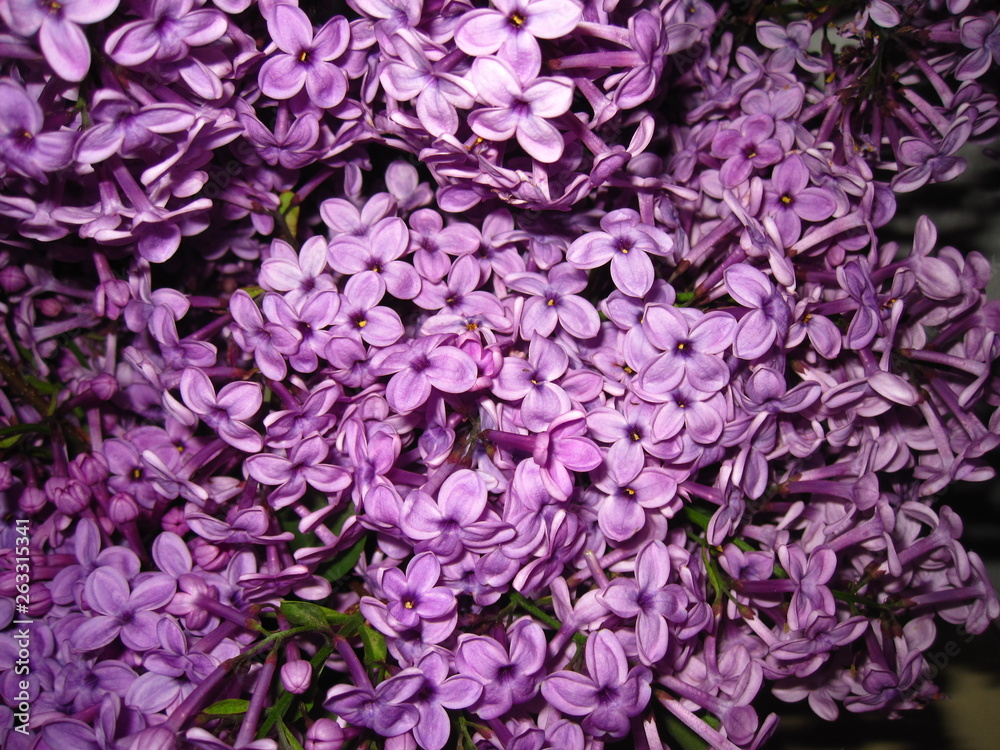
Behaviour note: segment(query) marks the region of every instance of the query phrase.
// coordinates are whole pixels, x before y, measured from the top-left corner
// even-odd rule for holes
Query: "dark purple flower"
[[[47,173],[55,172],[68,166],[71,162],[76,134],[69,131],[41,132],[44,124],[43,113],[37,102],[17,83],[10,79],[0,79],[0,161],[14,172],[47,183]]]
[[[338,715],[351,724],[369,728],[384,737],[395,737],[412,729],[419,719],[419,713],[410,701],[421,688],[424,678],[419,670],[412,668],[401,671],[373,688],[369,685],[352,686],[348,684],[339,684],[330,689],[323,704],[325,708]]]

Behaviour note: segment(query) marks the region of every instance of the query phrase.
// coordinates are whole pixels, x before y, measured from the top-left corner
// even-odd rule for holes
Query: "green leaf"
[[[365,660],[368,665],[381,664],[385,662],[387,655],[387,648],[385,639],[383,635],[366,624],[363,624],[359,630],[359,634],[361,638],[364,650]]]
[[[363,552],[367,540],[367,536],[362,536],[350,549],[339,558],[323,573],[323,577],[332,582],[337,582],[352,570]]]
[[[298,601],[282,601],[279,609],[292,625],[307,627],[320,631],[325,631],[329,629],[328,619],[326,613],[333,611],[308,602]]]
[[[217,702],[203,709],[203,713],[210,715],[238,715],[247,713],[250,701],[242,699],[226,699]]]
[[[678,719],[671,715],[665,717],[665,723],[671,738],[675,740],[682,750],[707,750],[710,744],[703,739]]]
[[[277,724],[279,731],[279,745],[290,750],[305,750],[299,742],[289,728],[285,724],[283,720],[278,719]]]
[[[44,395],[51,395],[59,393],[61,390],[61,386],[55,385],[32,375],[25,375],[24,380],[38,392]]]

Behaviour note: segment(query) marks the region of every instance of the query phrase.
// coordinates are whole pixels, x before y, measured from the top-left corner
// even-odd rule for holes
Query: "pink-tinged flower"
[[[448,393],[464,393],[471,389],[476,381],[479,370],[470,356],[455,346],[443,345],[452,337],[444,335],[435,335],[420,338],[404,344],[398,344],[380,351],[372,358],[370,370],[375,375],[393,374],[386,389],[386,399],[392,407],[402,413],[409,413],[424,404],[430,396],[433,388]]]
[[[548,121],[569,112],[574,88],[569,78],[536,78],[527,84],[520,81],[509,64],[495,57],[485,57],[476,59],[470,74],[480,99],[488,106],[474,111],[468,117],[469,125],[478,136],[491,141],[502,142],[516,136],[517,141],[529,155],[541,162],[552,163],[561,158],[565,144],[561,133]]]
[[[89,70],[91,62],[90,45],[81,26],[96,23],[109,17],[118,8],[119,0],[61,0],[57,2],[50,0],[10,0],[0,7],[0,15],[12,31],[23,36],[30,36],[37,31],[39,44],[46,61],[55,73],[66,81],[81,82]]]
[[[462,15],[455,32],[455,42],[462,51],[471,56],[479,57],[495,54],[511,66],[521,81],[528,82],[537,76],[541,67],[541,51],[537,39],[558,39],[569,34],[582,19],[582,8],[573,0],[493,0],[494,8],[473,10]]]
[[[186,406],[229,444],[248,453],[257,453],[263,448],[263,438],[244,422],[257,413],[262,404],[262,388],[259,383],[247,382],[233,382],[224,386],[217,394],[208,376],[200,370],[187,367],[181,376],[180,391]]]
[[[277,510],[299,499],[304,495],[308,485],[325,493],[333,493],[344,489],[351,484],[351,474],[338,466],[323,463],[329,452],[329,445],[321,436],[313,436],[296,445],[287,457],[269,454],[259,454],[248,458],[245,464],[247,473],[262,484],[279,486],[268,497],[269,504]]]
[[[567,261],[578,268],[590,270],[611,261],[611,275],[617,287],[627,295],[641,298],[653,287],[654,269],[649,255],[667,256],[673,250],[673,241],[665,232],[653,226],[643,224],[637,212],[631,209],[617,209],[606,214],[600,221],[602,232],[590,232],[578,238],[571,244],[566,256]]]
[[[629,670],[623,647],[612,630],[601,630],[588,636],[585,654],[588,676],[563,670],[550,675],[542,685],[542,695],[557,709],[572,716],[584,716],[583,725],[584,731],[597,736],[624,737],[628,734],[631,718],[642,712],[651,697],[651,673],[648,667],[638,666]]]
[[[312,102],[323,109],[333,107],[342,102],[347,90],[347,77],[343,70],[332,62],[346,51],[350,40],[349,23],[341,16],[332,17],[316,34],[304,11],[293,5],[281,4],[274,7],[267,20],[269,33],[281,52],[268,59],[260,69],[259,82],[263,94],[279,100],[289,99],[305,88]]]

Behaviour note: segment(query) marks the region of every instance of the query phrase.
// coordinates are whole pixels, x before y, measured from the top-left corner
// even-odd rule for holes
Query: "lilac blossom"
[[[483,687],[482,695],[472,709],[483,719],[495,718],[504,714],[514,706],[530,700],[538,691],[541,674],[546,654],[544,633],[538,624],[527,618],[521,618],[508,629],[506,646],[491,637],[465,634],[460,636],[455,653],[456,667],[461,674],[469,676],[479,681]]]
[[[586,651],[587,675],[566,671],[555,672],[546,679],[542,687],[543,694],[557,709],[574,716],[584,716],[583,724],[584,730],[601,736],[624,737],[628,732],[630,718],[640,713],[649,701],[651,672],[644,665],[629,669],[625,653],[617,636],[612,631],[599,631],[588,637]]]
[[[334,107],[342,101],[347,89],[347,80],[344,71],[331,62],[346,52],[349,42],[349,32],[347,20],[340,16],[335,16],[316,32],[304,11],[293,5],[277,4],[267,18],[268,31],[281,52],[269,58],[260,69],[259,78],[261,90],[265,95],[281,100],[292,98],[304,87],[313,103],[322,108]]]
[[[118,0],[68,0],[54,4],[40,0],[12,0],[0,13],[8,27],[17,34],[29,36],[37,32],[39,44],[49,66],[61,77],[68,81],[78,82],[83,80],[90,68],[91,58],[90,46],[81,25],[93,24],[104,20],[114,12],[118,5]]]
[[[424,337],[412,343],[392,346],[382,350],[372,359],[371,370],[374,375],[392,374],[387,386],[386,397],[390,404],[402,413],[410,412],[425,403],[431,394],[432,388],[449,393],[462,393],[468,391],[476,383],[477,371],[475,363],[468,355],[456,347],[446,344],[447,337],[439,335]]]
[[[618,209],[607,214],[601,220],[601,232],[588,233],[574,241],[567,252],[567,261],[578,268],[588,269],[597,267],[611,261],[611,275],[616,284],[624,293],[636,297],[643,297],[652,287],[654,271],[649,255],[667,256],[673,248],[673,240],[660,229],[642,223],[638,214],[632,209]]]
[[[210,427],[232,446],[250,453],[255,453],[261,450],[263,443],[262,437],[244,422],[258,412],[262,403],[262,392],[259,384],[247,382],[242,383],[236,382],[224,385],[217,394],[209,378],[203,371],[187,367],[181,376],[180,387],[182,397],[187,406]]]
[[[473,111],[469,116],[469,125],[477,135],[487,140],[505,141],[513,136],[528,154],[541,162],[550,163],[557,161],[563,153],[564,145],[563,137],[549,120],[563,115],[569,110],[574,89],[569,79],[541,77],[525,82],[520,80],[510,64],[496,57],[480,57],[474,62],[470,75],[479,97],[488,106]],[[551,0],[535,0],[535,2],[548,2]]]
[[[102,566],[93,571],[87,578],[85,593],[87,603],[97,614],[84,622],[74,631],[71,639],[73,647],[80,651],[93,651],[106,645],[119,636],[127,647],[141,651],[149,650],[159,642],[156,635],[157,623],[161,617],[154,612],[168,603],[174,595],[176,584],[169,576],[154,575],[133,586],[118,569],[108,566]]]
[[[278,486],[268,497],[269,503],[276,509],[281,508],[298,499],[306,492],[307,485],[326,493],[332,493],[346,488],[350,482],[350,475],[340,467],[322,462],[328,457],[329,446],[321,436],[312,436],[293,446],[287,458],[271,454],[259,454],[248,458],[245,465],[248,474],[263,484]]]
[[[0,146],[0,161],[14,172],[46,182],[46,173],[55,172],[70,165],[76,134],[67,130],[41,132],[43,127],[43,113],[37,102],[17,83],[10,79],[0,79]]]

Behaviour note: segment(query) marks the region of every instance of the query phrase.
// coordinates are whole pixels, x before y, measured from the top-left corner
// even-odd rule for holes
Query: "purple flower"
[[[645,707],[651,695],[650,681],[652,676],[648,667],[638,666],[629,670],[623,647],[612,630],[601,630],[589,636],[585,652],[588,675],[565,671],[559,671],[549,676],[542,685],[542,695],[554,706],[564,713],[574,716],[584,716],[583,725],[584,731],[599,736],[624,737],[628,734],[631,717],[638,715]]]
[[[377,628],[388,635],[397,636],[405,630],[420,630],[423,643],[438,643],[451,636],[457,621],[455,594],[446,586],[437,586],[441,571],[440,562],[432,552],[425,552],[414,556],[408,565],[405,575],[399,568],[392,567],[380,572],[379,582],[384,596],[389,600],[385,604],[371,597],[363,597],[360,605],[362,614]]]
[[[400,526],[405,535],[415,541],[418,550],[434,552],[445,562],[454,562],[462,556],[466,550],[485,551],[510,539],[514,532],[491,510],[487,509],[487,492],[485,482],[476,472],[462,469],[449,476],[441,486],[436,500],[422,490],[415,490],[407,496],[401,515]]]
[[[411,702],[418,709],[419,721],[412,731],[420,747],[426,750],[442,750],[450,735],[451,726],[446,709],[463,709],[475,704],[483,692],[482,685],[474,678],[458,674],[449,676],[449,653],[436,648],[430,648],[420,658],[414,666],[423,674],[424,682],[420,689],[413,697]]]
[[[467,54],[478,57],[494,54],[512,66],[521,81],[527,82],[538,75],[541,65],[541,52],[537,39],[558,39],[569,34],[582,18],[581,7],[573,0],[496,0],[493,4],[496,8],[474,10],[463,15],[456,29],[455,40],[459,48]]]
[[[638,214],[634,210],[625,208],[609,212],[601,219],[600,226],[605,231],[588,233],[578,238],[571,244],[566,256],[567,261],[578,268],[587,269],[596,268],[610,261],[612,279],[621,291],[633,297],[643,297],[653,287],[654,271],[649,255],[668,256],[673,248],[673,240],[660,229],[642,223]]]
[[[532,457],[541,470],[539,475],[546,490],[555,498],[567,499],[573,491],[573,477],[571,472],[591,471],[602,464],[603,458],[599,449],[592,441],[582,436],[586,429],[586,418],[583,412],[571,411],[558,417],[551,422],[545,432],[536,436]]]
[[[186,405],[225,441],[240,450],[250,453],[257,453],[263,448],[262,437],[244,422],[258,413],[262,403],[262,389],[259,383],[245,382],[233,382],[224,386],[217,394],[208,376],[200,370],[187,367],[181,376],[180,391]]]
[[[266,95],[279,100],[289,99],[297,94],[304,86],[312,103],[324,109],[334,107],[342,101],[347,91],[347,78],[342,69],[332,62],[346,51],[350,40],[349,23],[341,16],[333,16],[315,35],[312,25],[304,11],[294,5],[280,4],[275,6],[267,19],[268,32],[281,52],[269,58],[260,69],[259,80],[261,91]]]
[[[681,623],[687,619],[687,595],[680,585],[667,583],[671,570],[671,560],[666,546],[661,541],[654,541],[644,545],[636,557],[635,578],[617,577],[598,595],[598,599],[620,618],[636,618],[636,641],[640,658],[644,664],[651,665],[660,660],[666,653],[669,642],[668,622]]]
[[[323,463],[329,453],[329,445],[321,436],[312,436],[295,445],[287,458],[270,454],[259,454],[248,458],[245,464],[247,473],[262,484],[279,486],[268,497],[269,504],[277,510],[303,497],[308,485],[325,493],[334,493],[350,485],[351,475],[340,467]]]
[[[410,235],[405,222],[398,217],[386,217],[376,222],[363,237],[349,236],[335,237],[329,244],[327,255],[331,268],[343,274],[356,274],[366,271],[374,272],[382,278],[389,293],[400,299],[411,299],[417,296],[421,288],[421,280],[413,266],[399,259],[408,251]]]
[[[353,687],[348,684],[335,685],[328,693],[323,706],[353,725],[369,728],[384,737],[395,737],[408,731],[414,727],[419,718],[418,710],[409,702],[420,689],[424,680],[422,673],[413,667],[402,671],[382,682],[373,689],[370,684]]]
[[[529,618],[521,618],[508,629],[508,647],[489,637],[466,634],[460,635],[455,653],[455,662],[459,672],[477,679],[483,686],[482,696],[472,710],[480,717],[487,720],[499,717],[508,712],[514,706],[526,702],[536,695],[547,652],[545,635],[540,626]]]
[[[771,189],[768,193],[764,211],[773,216],[782,241],[786,247],[790,247],[801,238],[802,230],[801,221],[822,222],[834,215],[837,206],[836,201],[830,191],[815,187],[808,187],[810,176],[804,160],[799,154],[793,154],[774,167],[771,180]]]
[[[411,412],[425,403],[430,396],[433,388],[448,393],[464,393],[470,390],[476,382],[478,370],[471,357],[456,347],[443,344],[451,338],[442,334],[419,338],[409,343],[395,345],[380,351],[372,358],[370,370],[375,375],[393,374],[386,389],[386,398],[390,405],[402,413]]]
[[[319,364],[319,358],[325,355],[326,348],[333,336],[326,328],[333,324],[339,311],[340,301],[339,295],[334,290],[322,290],[309,295],[301,299],[295,310],[284,297],[274,294],[266,294],[261,307],[267,318],[285,331],[296,331],[301,337],[296,350],[287,360],[297,372],[307,373],[315,371]]]
[[[638,384],[643,394],[648,393],[654,396],[673,390],[685,379],[689,386],[708,393],[719,391],[727,385],[730,375],[729,368],[720,355],[731,343],[736,320],[726,313],[714,311],[706,314],[659,305],[651,305],[645,313],[643,328],[648,338],[662,353],[653,358],[641,371]]]
[[[642,530],[646,523],[645,509],[658,510],[662,516],[671,517],[678,508],[680,503],[673,503],[673,508],[666,507],[676,498],[677,482],[665,470],[655,467],[641,468],[637,470],[609,460],[606,464],[606,475],[593,484],[606,495],[598,510],[598,524],[606,537],[619,543],[630,539]]]
[[[600,318],[593,305],[577,293],[584,291],[588,277],[569,264],[558,264],[548,271],[547,278],[539,273],[516,273],[506,276],[504,281],[509,288],[531,295],[526,301],[521,317],[521,336],[528,340],[548,336],[554,331],[557,324],[572,336],[582,339],[589,339],[597,335],[600,327]]]
[[[45,0],[10,0],[0,15],[13,31],[24,36],[29,36],[37,31],[40,46],[46,61],[54,72],[66,81],[81,82],[89,71],[91,60],[90,45],[80,25],[88,25],[104,20],[116,10],[120,0],[63,0],[56,2]]]
[[[893,190],[899,193],[910,192],[919,188],[929,182],[943,182],[952,180],[964,171],[967,163],[965,159],[954,154],[967,142],[972,133],[973,124],[968,118],[963,116],[951,123],[942,140],[938,143],[916,137],[907,137],[900,139],[897,149],[897,157],[900,164],[900,172],[891,182]]]
[[[134,67],[152,60],[164,62],[178,62],[187,57],[190,47],[208,45],[222,37],[228,27],[226,16],[217,10],[205,8],[193,10],[194,0],[144,0],[133,5],[144,20],[129,22],[109,34],[104,46],[106,54],[121,66]]]
[[[14,172],[47,183],[47,174],[67,167],[72,159],[72,152],[76,135],[69,131],[41,132],[44,124],[43,113],[37,102],[17,83],[10,79],[0,79],[0,161]]]
[[[274,321],[265,322],[262,313],[252,298],[243,290],[237,290],[230,299],[230,309],[234,319],[233,336],[235,341],[245,353],[254,353],[258,367],[265,376],[275,380],[282,380],[287,374],[287,355],[293,355],[298,351],[302,335],[296,330],[291,330]]]
[[[565,390],[554,382],[563,376],[569,364],[569,357],[561,346],[548,339],[537,336],[530,341],[527,359],[519,357],[506,357],[502,368],[493,385],[493,392],[498,397],[511,400],[521,399],[521,419],[528,429],[537,432],[545,430],[554,419],[568,412],[573,407]]]
[[[392,44],[401,60],[388,62],[380,73],[380,81],[390,96],[401,102],[415,100],[416,112],[421,124],[433,136],[456,133],[460,123],[457,109],[471,109],[475,100],[475,89],[468,80],[450,72],[455,63],[454,56],[447,56],[442,60],[437,59],[438,55],[407,42],[402,35],[397,35]]]
[[[749,308],[750,312],[742,316],[736,326],[733,336],[733,353],[741,359],[754,360],[763,356],[777,343],[782,343],[787,332],[790,318],[788,305],[766,276],[754,267],[747,264],[738,264],[727,269],[724,276],[727,289],[735,301],[745,308]]]
[[[338,336],[344,336],[376,346],[388,346],[396,342],[403,334],[403,326],[398,314],[390,308],[378,305],[386,293],[385,283],[379,274],[372,271],[366,271],[353,276],[348,280],[341,298],[340,310],[334,322],[333,333]],[[336,339],[332,339],[328,348],[336,346]],[[333,361],[333,357],[328,354],[327,358]]]
[[[561,133],[548,121],[567,113],[572,101],[573,85],[568,78],[535,78],[529,83],[522,82],[508,63],[496,57],[481,57],[474,62],[470,75],[479,97],[488,107],[474,110],[468,117],[469,125],[478,136],[491,141],[502,142],[516,136],[517,141],[529,155],[541,162],[552,163],[561,158],[565,144]]]
[[[266,258],[261,265],[259,281],[262,287],[271,291],[283,292],[286,299],[292,305],[298,305],[303,298],[311,293],[335,288],[332,276],[327,273],[327,244],[321,236],[313,236],[304,242],[298,253],[288,244],[277,240],[272,243],[270,257]],[[246,293],[239,290],[237,294]]]
[[[754,170],[775,164],[784,157],[784,150],[779,141],[774,138],[775,122],[769,115],[761,113],[749,116],[741,120],[737,126],[720,130],[712,140],[712,155],[725,160],[720,172],[720,177],[723,187],[734,188],[747,180]]]
[[[160,616],[153,611],[167,605],[173,597],[176,590],[175,581],[169,576],[157,573],[145,578],[131,589],[124,575],[116,567],[104,566],[97,569],[88,576],[85,588],[85,597],[90,608],[98,614],[83,622],[72,632],[71,643],[77,651],[93,651],[106,645],[119,636],[126,647],[140,651],[148,651],[159,643],[156,633]]]
[[[95,125],[84,132],[76,143],[75,156],[77,161],[89,164],[102,162],[117,153],[127,157],[139,156],[143,149],[162,145],[165,140],[159,135],[180,132],[191,128],[196,122],[195,111],[187,106],[176,103],[158,103],[140,107],[135,101],[120,93],[107,89],[101,89],[94,95],[90,115]]]

